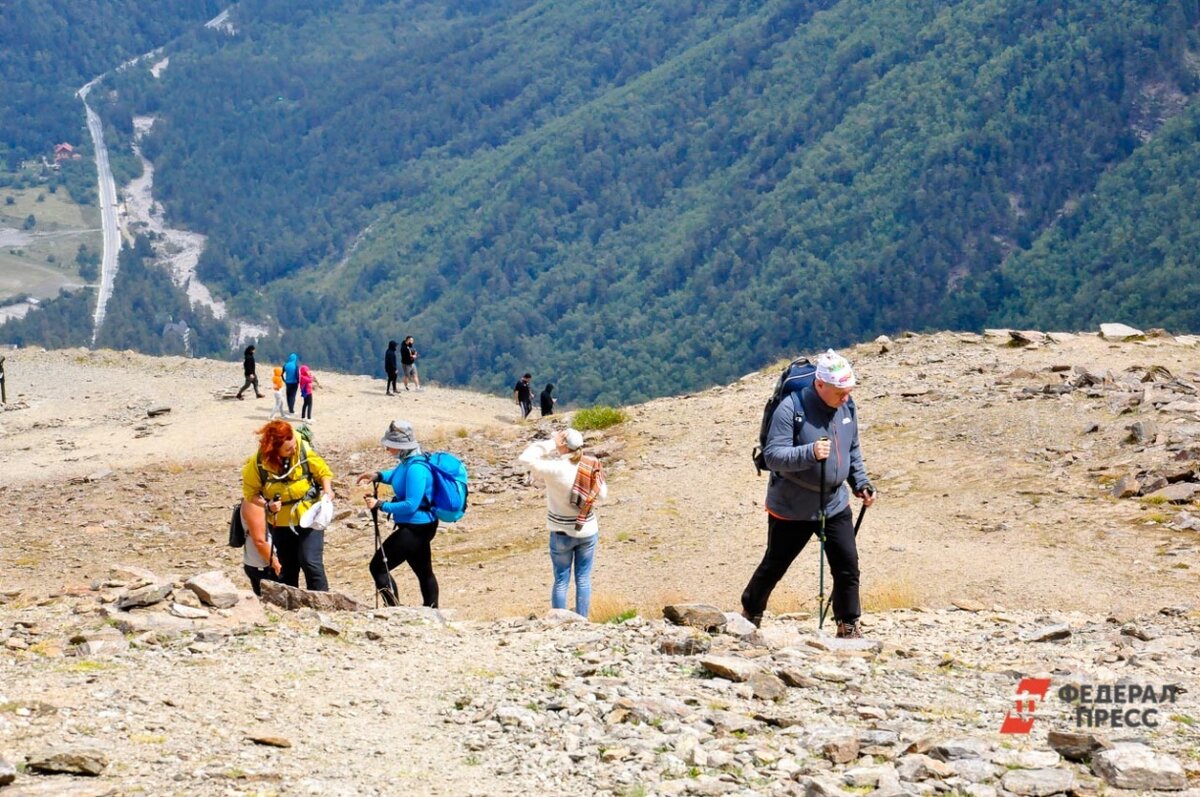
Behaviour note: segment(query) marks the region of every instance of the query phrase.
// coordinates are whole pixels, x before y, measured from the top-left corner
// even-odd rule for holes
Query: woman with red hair
[[[244,551],[244,567],[257,595],[262,579],[276,580],[291,586],[299,587],[299,572],[303,568],[307,590],[328,591],[328,584],[323,563],[324,531],[300,526],[301,517],[319,498],[322,492],[332,500],[334,496],[331,469],[309,444],[300,438],[286,421],[273,420],[258,431],[259,445],[257,453],[247,460],[243,469],[243,517],[247,530],[248,541]]]

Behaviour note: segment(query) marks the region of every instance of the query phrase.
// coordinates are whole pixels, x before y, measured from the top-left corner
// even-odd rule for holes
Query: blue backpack
[[[817,367],[805,357],[798,357],[783,369],[772,395],[765,404],[760,426],[759,443],[752,451],[752,459],[759,475],[768,468],[763,457],[763,451],[774,412],[785,397],[800,390],[814,382]]]
[[[433,452],[416,461],[422,461],[430,468],[433,483],[431,499],[421,507],[433,513],[440,522],[453,523],[464,517],[468,502],[468,472],[462,461],[449,452]]]

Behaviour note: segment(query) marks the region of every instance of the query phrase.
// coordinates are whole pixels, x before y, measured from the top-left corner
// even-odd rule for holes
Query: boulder
[[[1051,768],[1053,769],[1024,769],[1012,770],[1005,774],[1001,782],[1004,790],[1023,797],[1047,797],[1051,795],[1072,792],[1076,786],[1075,773],[1065,769]]]
[[[340,593],[311,591],[274,582],[265,581],[261,583],[262,601],[291,611],[308,608],[318,611],[358,611],[366,608],[350,597]]]
[[[221,571],[210,571],[191,577],[183,585],[198,596],[202,602],[215,608],[229,608],[235,605],[239,599],[237,588],[233,584]]]
[[[666,619],[676,625],[685,625],[709,632],[718,632],[724,629],[727,621],[724,612],[714,606],[703,604],[674,604],[663,607],[663,614]]]
[[[1182,482],[1174,484],[1170,484],[1147,494],[1145,498],[1152,501],[1157,500],[1175,504],[1185,504],[1190,503],[1197,493],[1200,493],[1200,484],[1188,482]]]
[[[30,771],[46,774],[65,774],[85,776],[99,776],[109,764],[104,754],[96,750],[87,748],[77,749],[52,749],[39,752],[27,757],[26,768]]]
[[[1179,762],[1169,756],[1156,753],[1146,746],[1135,744],[1119,744],[1111,749],[1101,751],[1091,758],[1094,773],[1101,777],[1111,786],[1115,788],[1141,791],[1180,790],[1187,788],[1187,775]]]
[[[754,674],[762,671],[759,665],[746,659],[730,656],[706,656],[699,661],[704,669],[717,676],[736,682],[744,682],[749,680]]]
[[[1104,340],[1117,341],[1144,340],[1146,336],[1142,331],[1124,324],[1116,323],[1102,323],[1100,326],[1100,335]]]
[[[137,607],[151,606],[162,601],[173,592],[173,586],[170,582],[150,584],[131,590],[127,590],[121,593],[116,602],[116,608],[126,610]]]
[[[1051,748],[1067,759],[1073,761],[1082,761],[1098,752],[1111,747],[1110,743],[1102,737],[1092,733],[1050,730],[1048,734],[1047,741]]]

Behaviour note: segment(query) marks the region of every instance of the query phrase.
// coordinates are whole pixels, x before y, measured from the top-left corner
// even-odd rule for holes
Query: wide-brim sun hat
[[[408,421],[398,419],[391,422],[387,431],[381,440],[382,445],[390,449],[404,451],[410,451],[419,447],[412,425]]]

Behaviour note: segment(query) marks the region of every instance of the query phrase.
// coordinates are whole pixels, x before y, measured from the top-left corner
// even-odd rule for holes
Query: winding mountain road
[[[102,123],[98,115],[87,103],[87,96],[93,86],[101,77],[97,77],[82,87],[77,94],[85,106],[88,129],[93,141],[98,177],[98,191],[103,237],[100,283],[93,321],[92,344],[95,345],[105,317],[106,305],[112,295],[115,278],[117,272],[120,243],[117,214],[117,198],[115,184],[110,165],[108,151],[105,143]]]

